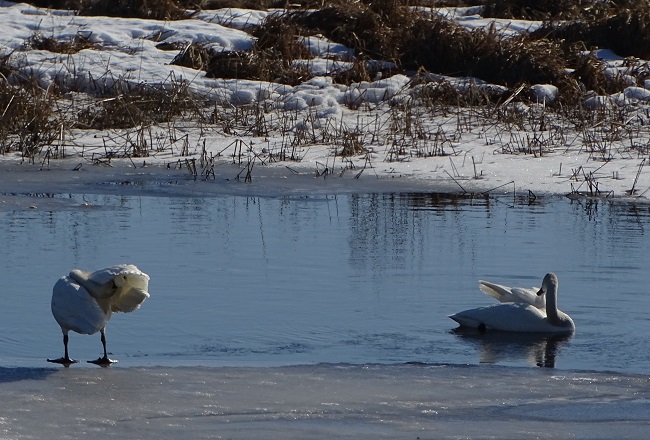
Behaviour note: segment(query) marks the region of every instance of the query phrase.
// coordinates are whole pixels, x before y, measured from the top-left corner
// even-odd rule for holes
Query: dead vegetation
[[[35,33],[26,41],[22,50],[46,50],[54,53],[73,54],[85,49],[93,49],[98,47],[81,34],[78,34],[73,37],[63,41],[58,40],[52,36],[46,36],[39,32]]]
[[[312,57],[300,38],[319,35],[353,49],[356,57],[350,70],[331,72],[336,82],[349,84],[401,72],[423,71],[452,76],[473,76],[492,83],[514,88],[520,84],[551,83],[562,89],[561,98],[564,104],[576,104],[584,91],[609,92],[622,85],[603,74],[604,68],[583,52],[604,47],[610,48],[621,55],[650,58],[650,0],[607,2],[596,0],[488,0],[472,2],[448,1],[445,5],[483,4],[484,15],[493,17],[544,20],[546,24],[530,34],[507,37],[493,28],[469,30],[429,9],[417,8],[408,0],[365,0],[354,2],[338,0],[291,3],[267,0],[145,0],[127,1],[89,0],[40,0],[31,2],[38,6],[62,7],[76,10],[81,15],[103,15],[171,20],[188,18],[199,9],[241,7],[263,9],[288,7],[284,13],[270,14],[262,24],[251,30],[256,42],[251,51],[217,53],[196,44],[183,47],[172,63],[205,71],[209,77],[261,80],[294,85],[311,77],[303,62]],[[68,53],[93,46],[79,36],[68,42],[60,42],[36,33],[26,44],[52,52]],[[438,6],[440,2],[420,1],[419,6]],[[567,68],[575,70],[573,74],[567,72]]]
[[[0,126],[0,153],[5,154],[12,151],[18,151],[25,158],[32,159],[37,155],[57,137],[59,125],[59,119],[55,111],[55,96],[35,85],[27,85],[17,86],[9,84],[3,76],[0,80]]]
[[[529,35],[505,36],[494,28],[469,30],[438,14],[411,8],[408,3],[394,0],[382,0],[371,2],[330,2],[322,8],[314,10],[305,7],[279,14],[273,14],[251,32],[257,38],[254,48],[249,52],[206,53],[204,49],[197,47],[183,49],[175,61],[181,65],[198,67],[212,77],[233,78],[270,81],[294,85],[309,78],[310,74],[295,61],[310,59],[311,55],[300,41],[301,37],[320,35],[353,49],[355,57],[349,70],[331,72],[335,81],[346,85],[396,73],[423,71],[451,76],[471,76],[493,83],[516,89],[521,84],[550,83],[560,88],[562,103],[576,105],[586,89],[600,93],[620,87],[620,83],[604,74],[604,66],[596,62],[595,58],[584,54],[584,46],[569,43],[564,34],[554,37],[550,29],[545,27]],[[575,69],[571,74],[567,68]]]
[[[188,90],[188,84],[184,81],[180,81],[170,77],[169,81],[158,84],[134,83],[124,80],[115,81],[110,88],[105,88],[98,93],[95,100],[89,105],[82,107],[76,114],[74,121],[74,126],[86,129],[116,129],[150,125],[173,121],[178,117],[196,112],[203,106]]]
[[[511,19],[518,19],[542,21],[561,20],[572,20],[595,14],[603,9],[601,5],[608,3],[597,0],[486,0],[484,3],[483,16],[488,17]]]
[[[601,48],[610,49],[620,56],[627,57],[631,56],[646,59],[650,58],[650,1],[646,0],[617,2],[619,7],[598,12],[592,12],[586,16],[574,19],[568,22],[549,22],[533,33],[532,38],[542,38],[560,41],[565,45],[579,43],[583,49],[590,50]],[[614,4],[610,2],[599,2],[610,7]]]
[[[84,128],[109,131],[95,160],[102,161],[117,157],[143,157],[166,150],[184,157],[201,150],[201,139],[193,146],[186,137],[176,135],[176,127],[188,121],[203,128],[240,138],[238,160],[249,180],[255,164],[279,161],[301,161],[305,150],[313,146],[334,145],[331,158],[346,170],[353,168],[351,158],[363,158],[368,166],[378,157],[387,162],[404,161],[414,157],[449,156],[455,180],[481,178],[479,157],[459,157],[459,143],[481,140],[496,153],[539,156],[578,149],[588,153],[591,160],[606,163],[620,157],[635,157],[650,163],[648,116],[609,107],[585,110],[584,99],[589,94],[615,94],[634,81],[641,86],[650,69],[639,60],[630,59],[625,74],[615,74],[591,51],[606,46],[626,55],[647,56],[650,15],[649,1],[620,3],[626,7],[613,13],[614,3],[593,0],[552,2],[525,0],[485,1],[485,11],[496,17],[546,20],[540,30],[507,37],[495,28],[469,30],[430,10],[413,8],[409,0],[307,2],[267,17],[259,26],[247,30],[256,38],[251,51],[216,51],[205,45],[160,43],[159,49],[179,51],[171,64],[192,68],[211,78],[244,79],[296,86],[313,77],[307,67],[312,56],[303,38],[318,35],[353,49],[348,70],[332,71],[333,82],[349,86],[402,72],[412,79],[402,92],[408,101],[385,99],[374,105],[362,100],[346,102],[349,110],[358,112],[357,125],[348,126],[341,120],[320,123],[311,108],[288,111],[257,96],[250,99],[210,102],[189,92],[188,82],[171,77],[157,84],[110,76],[86,79],[83,98],[74,84],[55,81],[47,88],[25,73],[12,53],[0,58],[0,153],[18,152],[31,160],[37,155],[59,156],[52,146],[63,146],[64,131]],[[79,14],[95,14],[168,20],[188,18],[198,8],[233,7],[266,8],[287,6],[285,2],[207,0],[203,1],[141,0],[130,2],[52,0],[48,6],[76,9]],[[101,49],[80,34],[64,42],[37,32],[26,41],[21,51],[42,50],[62,54]],[[532,84],[553,84],[560,89],[559,100],[540,105],[529,91]],[[195,175],[214,176],[214,159],[203,151],[201,163],[183,162]],[[591,193],[600,193],[596,174],[574,173],[574,181],[589,186]],[[462,160],[474,164],[474,176],[461,176],[454,165]],[[460,77],[481,78],[460,87],[451,79]],[[156,126],[166,125],[169,136],[156,135]],[[334,166],[328,162],[317,174],[326,175]],[[624,129],[636,117],[642,123]],[[472,2],[448,1],[453,4]]]
[[[295,61],[306,60],[313,58],[306,46],[299,41],[300,34],[296,25],[284,20],[283,16],[270,15],[262,25],[253,29],[252,34],[256,39],[251,51],[227,51],[217,52],[198,44],[191,44],[183,48],[170,64],[179,65],[205,71],[208,78],[245,79],[272,82],[291,85],[297,85],[312,77],[310,73],[305,66]]]

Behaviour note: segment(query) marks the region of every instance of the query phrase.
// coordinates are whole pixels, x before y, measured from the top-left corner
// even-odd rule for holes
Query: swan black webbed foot
[[[95,360],[89,361],[86,362],[90,363],[103,367],[107,367],[113,364],[118,362],[117,360],[109,359],[106,355],[103,357],[101,357]]]
[[[53,359],[47,359],[48,362],[60,364],[67,368],[68,367],[73,364],[79,362],[76,360],[71,359],[68,357],[61,357],[63,358]]]

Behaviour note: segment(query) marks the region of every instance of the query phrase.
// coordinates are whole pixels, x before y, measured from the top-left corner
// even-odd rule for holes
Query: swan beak
[[[543,288],[539,288],[541,289],[537,292],[537,296],[542,296],[545,292]]]

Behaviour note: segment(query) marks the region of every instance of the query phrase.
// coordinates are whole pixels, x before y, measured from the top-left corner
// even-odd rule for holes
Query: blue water
[[[93,270],[117,263],[133,262],[151,276],[151,298],[134,314],[115,314],[107,327],[109,352],[125,366],[228,365],[260,366],[329,363],[405,363],[493,364],[650,373],[648,341],[650,298],[647,282],[650,244],[650,206],[548,197],[534,201],[491,198],[453,198],[431,194],[358,194],[281,197],[246,197],[242,196],[182,197],[127,195],[58,194],[48,198],[33,197],[34,209],[0,210],[1,267],[0,358],[4,366],[45,366],[45,359],[62,355],[61,331],[49,311],[51,288],[58,278],[76,267]],[[576,335],[564,340],[477,335],[454,332],[455,324],[446,315],[495,301],[478,290],[478,279],[526,287],[538,286],[548,270],[559,275],[559,306],[576,321]],[[101,352],[100,337],[71,334],[71,357],[94,360]]]

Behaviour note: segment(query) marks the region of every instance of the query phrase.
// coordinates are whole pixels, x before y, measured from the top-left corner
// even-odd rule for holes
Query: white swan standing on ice
[[[68,276],[64,276],[58,280],[53,289],[51,307],[53,315],[63,332],[64,350],[64,357],[57,359],[48,359],[49,362],[58,363],[67,366],[77,362],[68,356],[68,334],[70,330],[83,334],[93,334],[100,331],[104,356],[90,362],[102,366],[109,365],[115,361],[108,358],[106,346],[105,327],[111,316],[112,312],[131,312],[139,308],[143,301],[150,296],[148,289],[149,276],[131,264],[122,264],[99,270],[91,273],[78,269],[72,270]]]
[[[543,280],[541,289],[537,292],[537,296],[546,295],[545,311],[529,303],[523,302],[513,302],[466,310],[450,316],[450,318],[459,323],[461,327],[468,327],[475,328],[482,332],[488,330],[495,330],[517,332],[550,333],[557,334],[572,334],[575,330],[575,324],[569,316],[557,308],[558,279],[554,273],[547,273]]]

